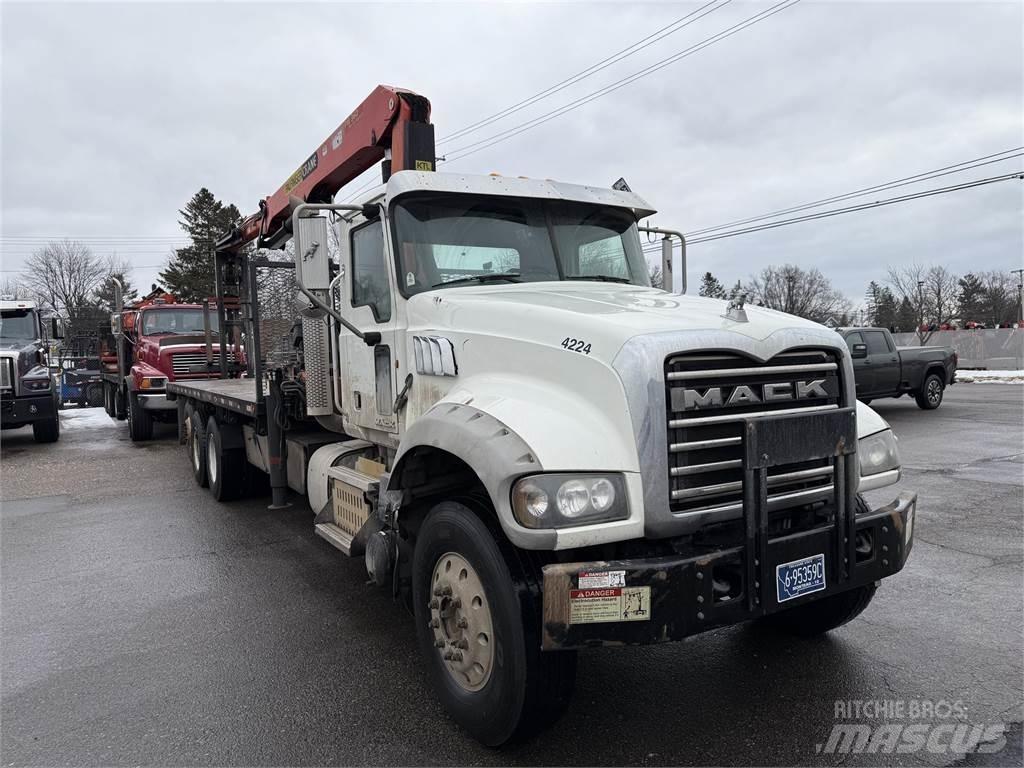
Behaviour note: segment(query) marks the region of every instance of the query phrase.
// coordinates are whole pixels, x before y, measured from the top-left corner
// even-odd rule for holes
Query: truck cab
[[[35,302],[4,297],[0,302],[0,427],[7,429],[31,425],[36,442],[56,442],[59,438],[59,394],[49,367],[41,314]]]
[[[110,336],[101,358],[105,386],[104,405],[110,417],[128,420],[130,438],[135,442],[151,438],[154,422],[174,422],[177,406],[166,397],[167,381],[213,378],[219,375],[219,327],[217,312],[201,304],[179,304],[171,295],[162,293],[145,299],[112,315]],[[227,354],[232,371],[237,368],[236,352],[232,351]]]
[[[363,556],[368,577],[411,608],[426,675],[450,715],[479,741],[496,747],[557,719],[570,700],[579,648],[669,642],[747,620],[766,622],[801,636],[827,632],[854,618],[868,605],[879,582],[901,570],[912,548],[916,495],[907,493],[874,508],[857,492],[898,482],[900,463],[895,438],[883,419],[856,400],[850,350],[839,333],[806,320],[750,305],[738,293],[728,301],[685,296],[684,237],[641,225],[655,210],[621,180],[610,189],[547,180],[437,173],[429,101],[409,91],[380,85],[257,210],[220,239],[214,251],[222,326],[246,339],[247,377],[230,381],[168,381],[195,480],[221,502],[239,497],[262,472],[269,477],[272,510],[289,505],[289,488],[309,498],[313,531],[346,556]],[[260,346],[271,320],[291,323],[297,313],[302,327],[298,363],[274,361]],[[651,286],[640,233],[661,235],[663,270],[681,284],[681,293]],[[334,193],[380,160],[383,184],[356,203],[330,203]],[[273,250],[292,240],[294,259],[249,253],[249,243]]]

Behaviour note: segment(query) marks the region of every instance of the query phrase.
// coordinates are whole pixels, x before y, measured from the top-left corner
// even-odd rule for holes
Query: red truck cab
[[[207,313],[202,304],[179,304],[171,294],[153,294],[113,315],[111,321],[112,340],[104,348],[101,361],[105,390],[104,405],[110,416],[128,421],[130,438],[135,442],[151,438],[154,421],[175,422],[177,405],[166,397],[167,381],[217,378],[220,374],[220,343],[218,317],[214,306]],[[233,349],[228,351],[228,365],[231,373],[237,376],[242,362]],[[207,322],[209,326],[209,351],[207,347]]]

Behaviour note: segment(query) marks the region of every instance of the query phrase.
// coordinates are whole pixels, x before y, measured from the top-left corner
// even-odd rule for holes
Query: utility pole
[[[1009,271],[1018,275],[1018,327],[1024,327],[1024,269],[1016,269]]]
[[[923,291],[924,281],[917,281],[918,291],[918,319],[919,319],[917,332],[919,340],[919,345],[923,346],[925,342],[924,332],[922,331],[924,316]]]

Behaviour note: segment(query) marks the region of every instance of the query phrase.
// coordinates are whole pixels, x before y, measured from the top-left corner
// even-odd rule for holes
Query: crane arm
[[[216,244],[219,252],[235,252],[257,238],[261,246],[276,248],[282,246],[291,236],[288,226],[291,211],[297,203],[327,203],[345,185],[378,162],[384,159],[383,176],[385,182],[394,170],[435,170],[434,126],[430,123],[430,103],[426,98],[407,90],[379,85],[302,164],[275,193],[260,201],[258,211],[245,218],[234,230]]]

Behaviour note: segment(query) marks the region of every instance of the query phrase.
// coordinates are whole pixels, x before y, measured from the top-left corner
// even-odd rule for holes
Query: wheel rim
[[[208,446],[207,457],[207,467],[210,485],[215,485],[218,473],[216,450],[211,450],[211,446]]]
[[[941,395],[941,385],[937,380],[931,379],[928,384],[927,397],[930,404],[936,404],[939,402]]]
[[[489,605],[480,577],[470,563],[460,554],[449,552],[439,558],[433,570],[431,585],[432,592],[429,604],[430,621],[435,647],[452,679],[464,690],[473,692],[485,687],[493,668],[494,654],[493,622]]]
[[[202,467],[199,443],[192,422],[192,418],[186,420],[186,438],[189,442],[191,449],[193,465],[197,471]]]

